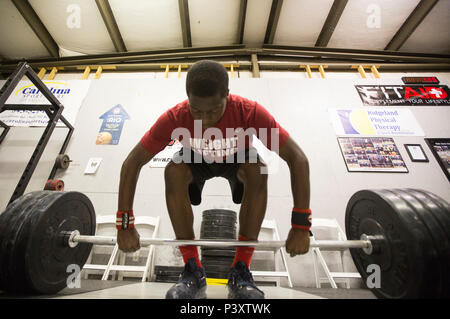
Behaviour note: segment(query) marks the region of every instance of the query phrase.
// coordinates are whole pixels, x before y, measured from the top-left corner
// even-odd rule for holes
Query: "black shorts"
[[[201,156],[196,153],[196,155],[190,148],[182,148],[179,152],[175,153],[174,157],[183,157],[183,152],[190,152],[190,160],[186,162],[181,160],[178,158],[178,162],[182,161],[190,167],[193,177],[193,179],[189,186],[189,192],[190,200],[192,205],[199,205],[201,202],[201,196],[205,181],[215,177],[222,177],[228,180],[231,190],[233,202],[236,204],[241,204],[244,190],[244,184],[238,180],[237,173],[239,166],[242,161],[239,157],[243,153],[236,153],[232,155],[233,161],[228,164],[224,158],[223,163],[211,163],[205,162]],[[262,162],[261,158],[259,157],[255,148],[250,148],[245,150],[244,157],[246,161],[254,162],[258,161]],[[194,156],[196,156],[196,160],[194,163]]]

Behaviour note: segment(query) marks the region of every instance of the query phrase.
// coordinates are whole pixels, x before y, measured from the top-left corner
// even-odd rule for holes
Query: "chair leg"
[[[332,287],[333,288],[337,288],[336,282],[334,280],[330,273],[329,269],[323,257],[318,248],[316,248],[317,250],[317,254],[319,261],[321,264],[330,283]]]
[[[287,280],[288,278],[288,285],[291,289],[293,286],[292,281],[290,275],[286,258],[284,248],[282,248],[280,249],[281,253],[282,261],[284,265],[284,267],[288,275]]]
[[[313,248],[313,261],[315,277],[316,284],[316,288],[321,288],[321,284],[320,283],[318,271],[317,258],[316,248]]]
[[[125,264],[126,254],[127,253],[121,252],[119,255],[119,263],[117,264],[122,265],[124,265]],[[118,280],[122,280],[123,282],[123,271],[118,271]]]
[[[145,268],[142,279],[142,282],[148,281],[147,280],[149,273],[149,269],[152,263],[152,259],[154,248],[154,247],[152,244],[149,248],[148,256],[147,256]]]
[[[344,259],[344,251],[342,251],[340,252],[341,258],[342,271],[345,272]],[[350,289],[350,279],[347,278],[345,281],[345,285],[347,289]]]
[[[92,249],[85,264],[90,264],[92,260],[93,249]],[[84,271],[84,279],[87,280],[89,276],[89,271],[90,270],[86,269]]]
[[[102,280],[108,280],[108,279],[110,272],[111,265],[113,264],[117,254],[118,250],[118,246],[117,243],[114,247],[109,260],[106,268],[102,277]]]

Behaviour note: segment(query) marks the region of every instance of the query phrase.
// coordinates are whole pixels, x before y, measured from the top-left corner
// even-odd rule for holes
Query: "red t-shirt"
[[[278,124],[270,113],[260,104],[237,95],[229,94],[225,111],[220,120],[211,128],[203,129],[197,120],[194,127],[194,120],[190,112],[188,99],[178,104],[164,112],[142,138],[140,142],[150,153],[156,154],[166,147],[172,139],[178,139],[184,146],[210,159],[225,158],[251,145],[251,139],[254,134],[268,149],[276,151],[288,140],[289,133]]]

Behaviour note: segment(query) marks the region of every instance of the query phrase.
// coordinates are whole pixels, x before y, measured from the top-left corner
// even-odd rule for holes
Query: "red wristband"
[[[130,211],[118,211],[116,215],[116,228],[119,230],[133,229],[134,227],[134,221],[135,219],[133,214],[133,210],[128,210]]]
[[[311,213],[312,215],[311,209],[299,209],[294,207],[292,210],[291,223],[292,228],[296,228],[304,230],[309,231],[311,227]]]

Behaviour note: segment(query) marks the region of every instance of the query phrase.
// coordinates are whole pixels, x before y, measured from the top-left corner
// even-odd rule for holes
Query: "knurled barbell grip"
[[[206,239],[196,240],[183,240],[152,238],[140,238],[140,246],[143,247],[151,245],[159,245],[180,246],[189,245],[215,247],[228,247],[247,246],[256,247],[259,249],[278,249],[284,247],[286,242],[284,241],[240,241],[210,240]],[[372,247],[370,236],[366,236],[364,240],[349,240],[345,241],[335,240],[323,240],[319,241],[315,240],[311,240],[310,244],[310,248],[319,248],[322,250],[335,250],[353,248],[358,248],[365,249],[365,251],[371,251]],[[79,243],[91,243],[95,245],[115,245],[118,240],[114,237],[80,235],[78,231],[74,231],[69,234],[66,233],[62,234],[70,247],[74,247]]]

